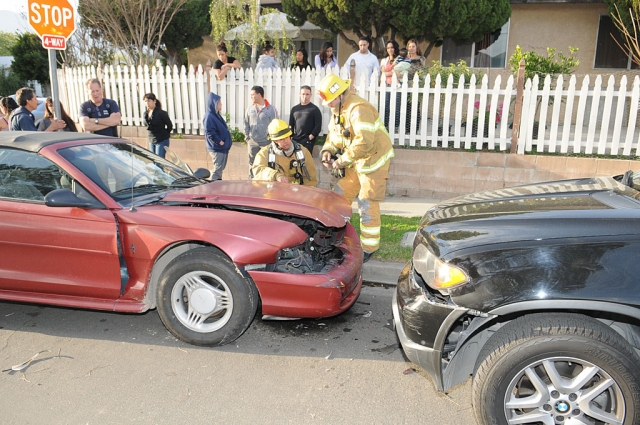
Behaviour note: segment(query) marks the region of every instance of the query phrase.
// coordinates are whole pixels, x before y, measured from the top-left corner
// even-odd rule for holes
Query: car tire
[[[158,312],[163,323],[170,332],[182,341],[201,346],[222,346],[235,340],[245,332],[256,314],[259,298],[258,292],[251,280],[243,277],[233,263],[223,254],[214,248],[204,247],[190,250],[178,256],[167,265],[160,278],[157,290]]]
[[[611,328],[594,319],[576,314],[549,313],[542,315],[527,315],[510,322],[498,330],[482,349],[477,363],[472,386],[472,400],[476,420],[479,425],[526,424],[602,424],[613,423],[640,424],[640,358],[626,340]]]

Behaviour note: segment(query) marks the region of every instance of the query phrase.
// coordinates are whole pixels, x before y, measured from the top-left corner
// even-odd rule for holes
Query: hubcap
[[[186,274],[179,279],[174,286],[171,293],[171,305],[173,313],[180,323],[190,330],[200,333],[210,333],[220,329],[230,321],[233,310],[233,298],[230,288],[223,279],[213,273],[202,271],[195,271]]]
[[[190,300],[192,307],[197,313],[207,315],[211,314],[215,310],[217,302],[216,296],[209,290],[203,288],[199,288],[194,290],[190,298]]]
[[[621,389],[609,374],[594,364],[577,358],[555,357],[534,362],[519,371],[510,382],[505,396],[504,407],[505,415],[509,424],[536,424],[541,423],[545,425],[572,424],[601,424],[622,425],[625,417],[625,402]]]

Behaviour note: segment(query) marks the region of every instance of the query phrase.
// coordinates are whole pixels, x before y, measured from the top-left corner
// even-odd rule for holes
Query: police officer
[[[357,195],[360,217],[360,236],[364,254],[364,262],[368,261],[380,245],[380,203],[385,196],[390,160],[394,155],[391,139],[378,115],[376,108],[367,101],[349,90],[351,81],[342,79],[334,74],[329,74],[319,83],[318,94],[323,100],[323,104],[331,108],[333,117],[329,125],[329,132],[321,152],[322,164],[332,170],[335,177],[339,172],[345,176],[339,180],[335,190],[351,203]]]
[[[292,130],[286,122],[280,119],[273,119],[268,126],[268,136],[271,143],[260,150],[256,156],[252,168],[253,180],[277,181],[286,183],[301,184],[315,187],[318,182],[316,169],[310,152],[300,144],[291,140]]]

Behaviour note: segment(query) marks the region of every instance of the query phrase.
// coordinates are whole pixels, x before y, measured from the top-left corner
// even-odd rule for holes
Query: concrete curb
[[[363,280],[365,283],[369,283],[389,285],[397,285],[397,281],[400,274],[405,265],[404,263],[388,262],[384,262],[371,260],[363,265]]]

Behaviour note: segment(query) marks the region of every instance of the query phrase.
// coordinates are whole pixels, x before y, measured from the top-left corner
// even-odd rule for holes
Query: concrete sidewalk
[[[428,209],[442,201],[441,199],[429,198],[417,198],[407,197],[387,196],[384,201],[381,202],[381,214],[402,216],[407,217],[422,217]],[[357,200],[352,205],[354,212],[358,212]]]
[[[388,196],[381,204],[381,214],[386,215],[394,215],[408,217],[422,217],[429,208],[443,201],[439,199],[427,198],[391,197]],[[373,259],[363,265],[363,280],[368,283],[382,284],[387,285],[396,285],[398,277],[405,265],[404,263],[386,262],[376,261],[374,255]],[[358,212],[357,202],[353,202],[353,212]]]

